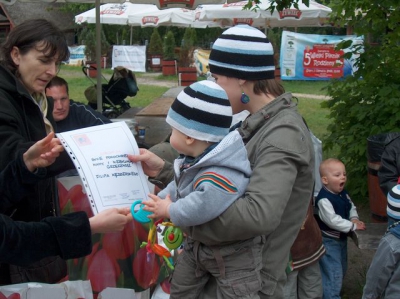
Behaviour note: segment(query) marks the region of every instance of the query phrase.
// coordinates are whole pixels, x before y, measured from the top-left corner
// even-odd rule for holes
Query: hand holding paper
[[[134,201],[147,199],[148,189],[147,178],[144,174],[140,163],[132,163],[128,158],[128,154],[139,155],[139,150],[136,141],[125,122],[118,122],[108,124],[60,133],[57,134],[63,145],[73,161],[80,176],[83,182],[90,204],[95,215],[103,210],[114,207],[119,208],[126,207],[130,207]]]

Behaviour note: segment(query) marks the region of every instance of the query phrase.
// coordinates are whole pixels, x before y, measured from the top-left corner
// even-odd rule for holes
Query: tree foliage
[[[342,0],[330,2],[337,23],[343,26],[347,19],[347,26],[352,26],[356,35],[363,35],[365,40],[363,52],[358,46],[344,43],[338,47],[350,48],[351,52],[360,54],[359,58],[356,63],[357,70],[353,76],[348,76],[345,80],[332,82],[328,87],[328,94],[332,97],[332,101],[327,101],[324,105],[330,108],[330,117],[333,121],[327,129],[332,133],[324,140],[325,148],[330,149],[337,146],[339,158],[343,160],[347,167],[349,178],[349,189],[361,198],[365,198],[367,194],[367,138],[371,136],[400,130],[400,70],[399,66],[400,58],[400,50],[399,46],[400,36],[400,13],[397,0],[367,1]]]
[[[195,45],[197,41],[197,36],[195,28],[187,27],[185,30],[180,49],[179,64],[179,66],[186,67],[187,67],[191,64],[193,55],[193,50]]]
[[[81,32],[79,36],[79,43],[85,45],[85,55],[88,61],[95,61],[96,57],[96,36],[95,31],[92,27],[86,26],[81,30]],[[107,39],[103,30],[101,30],[101,55],[104,56],[108,53],[110,45],[107,40]]]
[[[163,59],[166,60],[172,60],[176,59],[175,54],[175,39],[174,35],[172,31],[168,31],[164,37],[163,48]]]
[[[149,48],[148,50],[150,54],[157,54],[162,55],[163,53],[163,43],[157,27],[154,27],[153,32],[150,38],[149,44]]]
[[[358,69],[353,76],[349,76],[342,80],[333,80],[328,87],[328,94],[333,99],[322,104],[329,108],[332,121],[328,128],[330,135],[323,139],[324,150],[336,148],[338,152],[338,157],[346,164],[347,172],[349,177],[348,186],[354,198],[365,199],[367,194],[367,138],[377,134],[400,131],[400,25],[400,12],[397,0],[383,0],[379,1],[359,0],[330,0],[329,5],[332,9],[332,21],[339,27],[351,26],[357,36],[364,36],[364,49],[348,42],[339,44],[338,48],[348,48],[352,54],[360,54],[355,64]],[[271,1],[271,9],[279,9],[287,8],[297,0],[291,1]]]
[[[270,6],[266,9],[272,12],[276,9],[276,10],[281,11],[286,8],[290,8],[292,4],[295,8],[299,9],[298,8],[299,1],[303,3],[307,6],[309,6],[309,0],[277,0],[279,1],[270,0]],[[260,4],[261,0],[249,0],[247,4],[243,7],[246,9],[259,9],[258,5],[257,4]],[[253,4],[256,4],[255,7],[253,7]]]

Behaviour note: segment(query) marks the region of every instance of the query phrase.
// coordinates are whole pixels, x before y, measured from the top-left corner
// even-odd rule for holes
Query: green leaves
[[[300,1],[306,5],[307,6],[309,6],[309,0],[279,0],[275,1],[270,1],[270,6],[266,9],[272,12],[274,12],[276,8],[277,11],[281,11],[285,9],[291,8],[292,4],[294,6],[293,7],[297,9],[299,8],[298,4]],[[260,4],[260,0],[249,0],[247,4],[245,5],[243,9],[254,10],[255,10],[259,9],[258,4]],[[254,8],[253,6],[254,3]]]
[[[367,196],[367,160],[366,156],[367,138],[377,134],[400,131],[400,49],[399,45],[400,35],[400,11],[398,7],[398,0],[382,0],[378,1],[362,0],[330,0],[328,5],[332,10],[331,19],[336,26],[353,28],[354,34],[364,36],[365,44],[352,44],[350,40],[338,44],[337,49],[346,49],[345,59],[351,59],[352,53],[356,55],[354,75],[342,80],[333,80],[327,89],[332,100],[323,102],[322,106],[330,109],[329,117],[332,121],[328,127],[330,133],[323,141],[324,151],[328,152],[333,149],[338,149],[338,156],[346,165],[349,180],[348,187],[354,199],[366,200]],[[297,7],[299,0],[271,1],[271,5],[268,10],[282,10],[291,6]],[[260,0],[250,0],[244,9],[251,9],[254,4],[259,4]],[[302,1],[308,6],[309,1]]]
[[[337,48],[350,51],[345,58],[352,53],[360,56],[355,62],[357,70],[354,75],[343,80],[332,81],[328,88],[328,94],[333,99],[322,104],[330,109],[329,117],[332,121],[328,128],[331,134],[323,139],[324,150],[338,148],[338,156],[346,165],[349,180],[348,187],[353,197],[364,201],[367,197],[367,159],[366,154],[367,140],[369,136],[396,131],[400,131],[400,70],[399,66],[400,56],[400,48],[398,44],[400,36],[400,27],[395,25],[400,22],[400,13],[398,9],[398,3],[394,0],[384,0],[377,2],[365,0],[333,0],[329,5],[333,10],[333,18],[337,20],[337,24],[345,24],[354,28],[354,33],[360,36],[364,35],[365,42],[363,51],[360,45],[353,45],[349,42],[341,42]]]

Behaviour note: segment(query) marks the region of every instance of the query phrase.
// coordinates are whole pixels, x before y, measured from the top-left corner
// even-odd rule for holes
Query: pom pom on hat
[[[240,79],[249,80],[275,79],[274,72],[275,68],[273,54],[274,56],[273,48],[266,35],[256,28],[246,25],[237,25],[226,30],[213,44],[209,59],[209,65],[211,73],[217,74]]]
[[[214,82],[207,80],[203,80],[192,84],[179,93],[177,97],[171,106],[167,115],[166,122],[174,128],[186,135],[195,139],[212,142],[218,142],[224,138],[229,132],[232,120],[232,109],[226,93],[219,85]]]

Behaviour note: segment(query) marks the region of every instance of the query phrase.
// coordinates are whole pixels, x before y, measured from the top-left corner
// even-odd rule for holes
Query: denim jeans
[[[323,243],[326,249],[326,253],[319,261],[321,269],[322,280],[323,288],[323,299],[336,299],[341,298],[340,295],[342,284],[343,278],[347,270],[347,239],[335,239],[331,238],[323,237]]]

